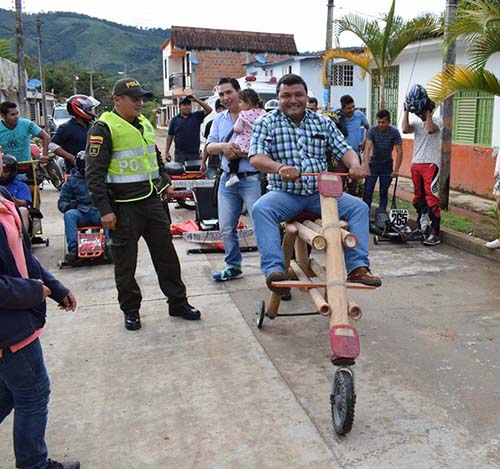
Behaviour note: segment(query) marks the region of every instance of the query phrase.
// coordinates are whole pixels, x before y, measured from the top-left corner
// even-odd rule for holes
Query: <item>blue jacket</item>
[[[70,209],[78,209],[83,213],[87,213],[93,208],[90,197],[88,188],[85,177],[81,172],[75,168],[71,170],[71,174],[67,181],[63,184],[58,202],[58,209],[63,213]]]
[[[42,328],[46,320],[46,302],[43,298],[43,291],[42,284],[36,279],[40,279],[51,291],[50,297],[58,303],[62,302],[69,292],[51,273],[42,266],[32,253],[28,232],[23,228],[23,238],[24,252],[28,269],[29,279],[22,278],[18,270],[13,256],[9,247],[5,229],[0,222],[0,348],[4,348],[19,342],[33,334],[38,329]],[[12,201],[12,199],[5,187],[0,187],[0,195]]]

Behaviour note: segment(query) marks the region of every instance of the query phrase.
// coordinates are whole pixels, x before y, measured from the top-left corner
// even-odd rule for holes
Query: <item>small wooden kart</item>
[[[305,313],[278,314],[281,296],[272,292],[267,305],[262,301],[257,316],[257,328],[262,328],[265,317],[272,319],[279,317],[318,314],[329,318],[330,330],[331,361],[335,368],[330,398],[332,419],[335,432],[340,435],[347,434],[352,428],[354,417],[354,409],[356,400],[353,365],[359,353],[359,337],[355,328],[349,324],[349,320],[358,321],[362,316],[362,308],[347,298],[347,288],[370,290],[375,288],[357,283],[347,283],[345,279],[344,254],[343,249],[354,249],[358,244],[358,238],[348,231],[347,223],[339,220],[337,200],[342,194],[342,179],[337,173],[320,173],[318,177],[321,205],[322,219],[298,221],[292,221],[286,224],[282,243],[285,257],[285,267],[289,280],[273,282],[273,286],[306,289],[314,302],[317,312]],[[310,258],[308,246],[325,253],[325,268],[314,259]]]
[[[59,260],[58,265],[61,268],[68,266],[76,267],[100,263],[112,263],[108,247],[106,245],[106,239],[103,226],[87,226],[78,228],[78,245],[77,252],[78,256],[76,260],[71,262],[64,260]]]

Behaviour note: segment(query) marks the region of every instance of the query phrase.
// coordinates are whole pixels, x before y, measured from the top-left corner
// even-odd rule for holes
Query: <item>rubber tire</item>
[[[51,162],[50,161],[49,166],[47,171],[50,179],[50,181],[52,184],[57,190],[61,190],[62,185],[64,182],[64,175],[59,167],[56,162]]]
[[[50,243],[49,238],[45,238],[45,241],[44,242],[46,247],[48,247]]]
[[[333,392],[330,397],[333,428],[338,435],[345,435],[351,431],[354,419],[354,411],[356,399],[356,395],[354,389],[354,382],[352,374],[346,370],[337,370],[334,375]]]
[[[373,240],[373,241],[375,245],[379,245],[379,239],[378,235],[374,235]]]
[[[266,313],[266,309],[265,302],[263,299],[260,304],[260,307],[258,312],[257,313],[257,325],[258,329],[261,329],[263,325],[264,320]]]
[[[188,210],[195,210],[196,208],[196,204],[194,200],[187,198],[179,198],[178,200],[177,198],[177,203],[182,207]]]

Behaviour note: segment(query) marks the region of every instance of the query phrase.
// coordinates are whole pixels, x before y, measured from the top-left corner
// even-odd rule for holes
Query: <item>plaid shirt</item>
[[[258,119],[254,124],[250,147],[249,156],[263,154],[280,163],[295,167],[299,173],[314,173],[326,171],[327,167],[326,152],[331,149],[333,158],[340,160],[346,151],[351,149],[341,133],[331,119],[308,110],[298,127],[280,110],[275,110]],[[299,178],[296,182],[290,181],[282,181],[279,175],[273,174],[268,174],[268,189],[285,191],[295,195],[310,195],[318,192],[317,178],[312,176],[306,176]]]

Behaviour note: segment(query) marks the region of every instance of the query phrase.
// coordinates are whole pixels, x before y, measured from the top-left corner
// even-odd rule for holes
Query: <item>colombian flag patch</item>
[[[89,143],[94,144],[102,144],[103,142],[103,137],[101,136],[90,136],[89,141]]]

